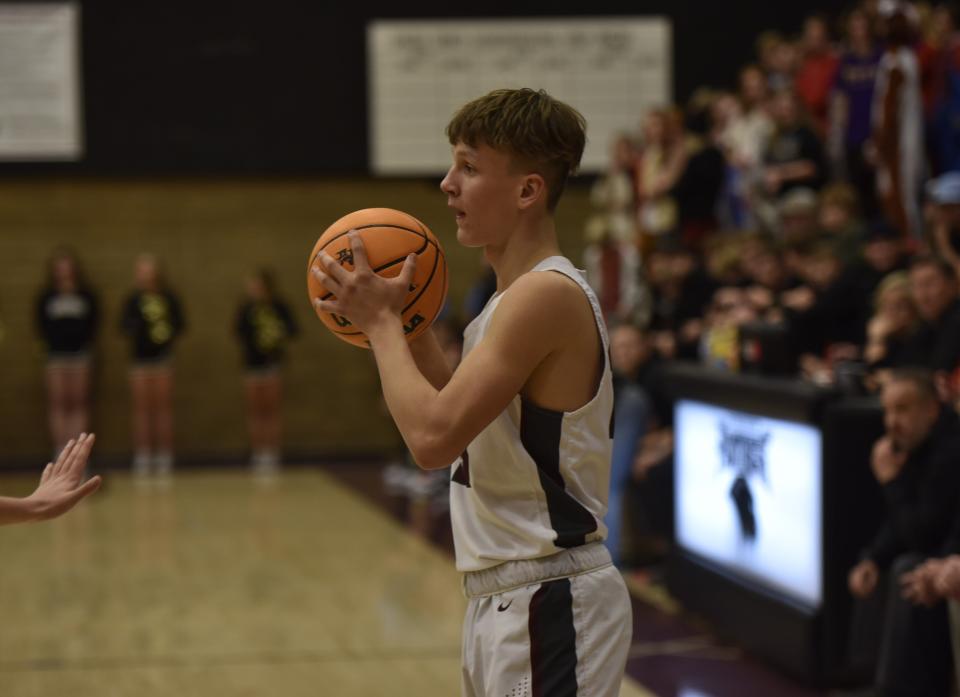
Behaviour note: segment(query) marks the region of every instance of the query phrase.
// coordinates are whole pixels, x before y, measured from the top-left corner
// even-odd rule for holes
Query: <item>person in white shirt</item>
[[[559,251],[554,213],[568,176],[578,167],[585,141],[585,122],[579,113],[540,90],[497,90],[462,107],[447,127],[454,161],[440,186],[456,216],[458,242],[482,249],[497,276],[497,292],[465,332],[464,359],[453,373],[444,363],[436,341],[429,333],[408,345],[399,313],[413,272],[413,256],[395,279],[384,279],[371,272],[360,237],[351,232],[355,269],[349,272],[324,254],[313,273],[336,298],[315,301],[320,310],[346,316],[370,339],[387,405],[416,462],[425,469],[451,468],[451,510],[457,562],[470,601],[464,626],[462,682],[464,696],[525,694],[617,696],[632,634],[629,595],[603,544],[610,477],[613,392],[606,330],[597,300],[581,274]]]

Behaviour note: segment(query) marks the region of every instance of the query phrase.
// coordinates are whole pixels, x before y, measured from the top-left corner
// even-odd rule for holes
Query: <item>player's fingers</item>
[[[314,302],[315,307],[321,311],[339,315],[344,315],[344,312],[339,303],[334,300],[324,300],[317,298]]]
[[[86,439],[86,434],[80,434],[70,452],[62,465],[60,474],[63,476],[68,476],[72,474],[74,470],[75,464],[80,456]]]
[[[71,456],[70,462],[67,464],[69,474],[79,478],[86,466],[95,438],[94,434],[83,434],[77,444]]]
[[[360,271],[365,271],[370,270],[370,265],[366,253],[363,241],[359,233],[355,230],[351,230],[348,234],[348,238],[350,242],[354,259],[353,261],[355,270]]]
[[[416,254],[409,254],[406,259],[399,275],[398,276],[399,282],[406,288],[408,289],[413,279],[416,267]]]
[[[54,465],[51,476],[55,476],[59,475],[68,459],[75,444],[75,442],[72,438],[66,445],[60,453]]]
[[[46,465],[43,470],[41,476],[40,480],[41,484],[49,480],[52,473],[53,467],[53,463],[51,462]]]
[[[317,280],[329,293],[338,294],[342,289],[341,284],[334,278],[315,265],[311,270],[312,274]]]
[[[75,500],[77,501],[91,494],[99,489],[102,483],[102,479],[100,475],[92,477],[79,487],[75,492]]]
[[[86,481],[82,485],[71,491],[62,499],[61,507],[57,514],[62,513],[74,507],[78,502],[98,489],[102,482],[101,477],[98,475]]]
[[[350,272],[345,269],[324,251],[319,254],[317,258],[324,272],[342,285],[349,280]]]

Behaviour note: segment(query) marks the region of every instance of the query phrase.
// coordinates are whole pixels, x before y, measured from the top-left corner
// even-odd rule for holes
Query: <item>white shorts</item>
[[[464,624],[462,659],[462,692],[465,697],[615,697],[619,694],[632,634],[632,613],[628,592],[606,549],[599,543],[565,551],[544,559],[508,562],[488,570],[467,574],[463,582],[469,601]]]

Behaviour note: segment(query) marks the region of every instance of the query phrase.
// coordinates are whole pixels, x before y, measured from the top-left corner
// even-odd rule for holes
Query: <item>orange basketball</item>
[[[353,270],[353,256],[347,233],[356,229],[364,244],[368,260],[374,271],[384,277],[395,277],[401,270],[406,257],[412,253],[417,255],[415,273],[402,313],[405,334],[408,341],[422,334],[432,323],[444,305],[448,288],[448,275],[444,254],[434,234],[419,220],[403,212],[387,208],[372,208],[359,210],[342,217],[325,230],[313,248],[308,261],[307,275],[308,295],[312,304],[314,298],[328,299],[334,297],[310,272],[320,252],[324,251],[348,270]],[[322,322],[339,338],[354,345],[369,348],[368,338],[344,317],[320,310],[314,307]]]

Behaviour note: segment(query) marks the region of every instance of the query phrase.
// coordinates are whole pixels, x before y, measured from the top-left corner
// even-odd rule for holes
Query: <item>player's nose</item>
[[[445,175],[440,184],[440,188],[442,192],[450,196],[456,196],[456,190],[452,174],[452,168]]]

